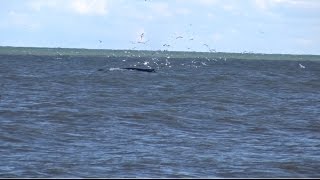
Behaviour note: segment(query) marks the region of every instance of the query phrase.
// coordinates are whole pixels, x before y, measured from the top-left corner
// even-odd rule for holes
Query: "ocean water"
[[[142,178],[313,178],[320,177],[320,61],[308,61],[304,59],[297,61],[284,60],[278,61],[195,58],[174,59],[176,58],[101,57],[1,55],[0,60],[0,178]],[[126,67],[155,68],[155,73],[125,70],[119,69]]]

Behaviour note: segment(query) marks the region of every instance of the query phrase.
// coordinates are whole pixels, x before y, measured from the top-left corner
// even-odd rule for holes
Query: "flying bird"
[[[142,41],[144,37],[144,33],[143,32],[140,36],[141,41]]]
[[[136,43],[141,44],[145,44],[150,40],[146,41],[139,41]]]
[[[214,49],[209,49],[210,52],[216,52],[216,50]]]

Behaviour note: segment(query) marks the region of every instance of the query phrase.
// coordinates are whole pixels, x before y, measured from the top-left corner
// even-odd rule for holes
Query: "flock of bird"
[[[137,41],[131,41],[130,40],[131,44],[146,44],[150,41],[149,40],[145,40],[145,33],[141,33],[139,37],[139,40]],[[216,50],[211,48],[208,44],[204,43],[202,45],[207,48],[208,51],[215,54]],[[162,45],[163,47],[168,48],[172,47],[172,45],[166,43]],[[184,37],[180,35],[178,36],[177,37],[176,35],[175,40],[181,39],[184,39]],[[299,64],[299,66],[300,68],[305,69],[305,66],[301,64]],[[189,41],[194,41],[194,39],[195,38],[191,37],[190,36]],[[100,45],[102,43],[104,42],[101,40],[99,40]],[[133,50],[137,48],[136,46],[131,49]],[[145,2],[150,1],[152,0],[144,0]],[[258,31],[263,34],[265,33],[262,31]],[[191,50],[191,48],[189,47],[186,49]],[[192,24],[188,24],[191,26],[192,26]],[[166,51],[167,51],[167,49],[163,50]]]
[[[150,41],[149,40],[145,40],[145,33],[141,33],[139,37],[139,40],[137,41],[130,41],[131,44],[146,44]],[[209,52],[216,52],[216,50],[211,48],[210,47],[208,44],[203,43],[202,45],[207,48]],[[168,48],[173,47],[172,45],[168,43],[164,43],[163,45],[162,43],[162,47]],[[180,36],[175,37],[175,40],[184,39],[185,37],[178,35]],[[188,39],[190,41],[194,41],[194,38],[193,37]],[[131,49],[135,49],[138,47],[134,47]],[[186,49],[190,50],[191,48],[189,47]],[[103,41],[99,40],[100,43]]]
[[[144,45],[148,43],[149,41],[150,40],[145,40],[145,33],[141,33],[139,36],[138,40],[136,41],[130,41],[131,44],[135,45],[140,44]],[[169,43],[164,43],[166,44],[162,44],[162,48],[163,47],[166,49],[163,51],[168,51],[168,48],[172,48],[173,46],[173,45]],[[210,48],[208,44],[203,43],[202,45],[207,48],[209,52],[216,52],[216,50],[211,48]],[[175,40],[184,39],[186,38],[180,35],[179,35],[175,37]],[[196,40],[192,37],[191,37],[187,40],[192,41]],[[135,46],[130,49],[134,50],[138,47],[136,46]],[[101,40],[99,40],[100,45],[102,43],[104,42]],[[189,50],[191,50],[191,48],[189,47],[186,48]],[[150,0],[145,0],[145,2],[148,1],[152,1]],[[192,26],[192,24],[190,24],[188,25]]]

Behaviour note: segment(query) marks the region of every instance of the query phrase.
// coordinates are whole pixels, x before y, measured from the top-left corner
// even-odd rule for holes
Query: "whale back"
[[[155,72],[155,69],[139,68],[122,68],[120,69],[133,70],[137,71],[150,72]]]

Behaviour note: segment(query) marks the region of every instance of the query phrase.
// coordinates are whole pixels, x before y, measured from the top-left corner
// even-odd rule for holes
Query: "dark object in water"
[[[139,68],[120,68],[118,69],[128,70],[132,70],[146,72],[156,72],[155,69],[151,69]],[[99,69],[96,71],[104,71],[104,69]]]
[[[139,71],[148,72],[155,72],[155,69],[151,69],[137,68],[122,68],[120,69],[131,70]]]

